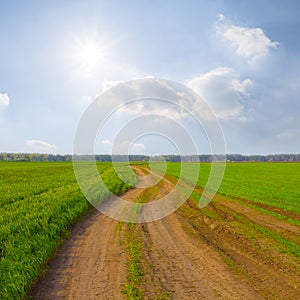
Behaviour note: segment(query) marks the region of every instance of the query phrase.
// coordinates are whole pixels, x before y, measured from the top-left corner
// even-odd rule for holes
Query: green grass
[[[224,177],[218,193],[227,196],[231,196],[238,197],[260,203],[265,204],[299,213],[300,213],[300,163],[227,163]],[[204,187],[207,181],[210,169],[210,163],[200,163],[200,175],[197,183],[200,187]],[[177,178],[180,174],[180,163],[168,163],[167,173]],[[193,165],[190,163],[190,170],[193,171]],[[184,176],[189,177],[188,172],[185,172]]]
[[[145,261],[142,260],[143,252],[145,245],[142,239],[141,234],[141,227],[134,223],[126,223],[127,229],[125,234],[127,258],[126,267],[127,276],[125,285],[122,291],[126,298],[130,300],[140,300],[144,299],[144,291],[141,286],[143,278],[143,275],[145,275]],[[146,203],[154,199],[158,194],[160,189],[165,183],[161,180],[154,186],[146,188],[139,194],[135,200],[135,210],[133,210],[133,221],[136,217],[136,214],[141,207],[142,203]],[[166,299],[171,299],[173,292],[159,291],[157,295],[153,299],[161,300]],[[117,223],[117,231],[120,231],[120,227],[124,225],[124,224]]]
[[[130,300],[140,300],[144,299],[143,290],[138,286],[141,284],[143,272],[142,269],[142,261],[141,263],[142,256],[141,252],[142,242],[139,233],[138,229],[134,223],[128,223],[127,226],[127,230],[125,236],[127,245],[126,247],[127,257],[128,255],[126,266],[126,273],[127,273],[125,286],[122,291],[126,298]]]
[[[144,299],[144,295],[143,291],[139,286],[142,281],[143,272],[142,267],[142,251],[143,243],[141,239],[139,228],[135,223],[126,223],[127,229],[125,234],[126,244],[126,251],[127,255],[126,270],[127,275],[126,278],[126,282],[122,292],[128,300],[140,300]],[[131,212],[133,213],[133,221],[135,220],[137,211],[139,210],[142,203],[147,202],[140,194],[136,199],[135,204],[136,202],[135,211]],[[146,189],[144,192],[148,190]]]
[[[74,223],[77,219],[91,207],[89,203],[82,194],[76,181],[73,170],[72,163],[40,163],[0,162],[0,169],[0,295],[0,299],[19,299],[25,297],[29,288],[39,277],[47,261],[53,254],[62,241],[68,234],[70,225]],[[98,164],[98,169],[111,191],[120,194],[131,186],[124,184],[116,175],[109,163]],[[133,176],[129,168],[124,168],[124,172],[128,169],[128,176]],[[105,198],[105,193],[99,195]]]

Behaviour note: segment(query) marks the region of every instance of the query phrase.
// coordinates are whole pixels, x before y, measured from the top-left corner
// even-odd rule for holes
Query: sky
[[[300,27],[300,2],[296,0],[282,1],[275,0],[231,1],[218,0],[160,1],[133,0],[121,1],[0,1],[0,7],[0,152],[72,153],[75,133],[82,115],[95,98],[108,88],[120,83],[141,78],[162,78],[180,83],[197,92],[212,109],[222,127],[227,153],[257,154],[300,153],[300,36],[298,32]],[[104,133],[97,138],[97,153],[107,153],[111,151],[113,140],[130,113],[125,109],[112,118]],[[148,139],[143,137],[133,143],[132,153],[154,154],[176,152],[167,139],[153,136]],[[204,146],[203,152],[210,151]],[[192,134],[197,138],[197,131]]]

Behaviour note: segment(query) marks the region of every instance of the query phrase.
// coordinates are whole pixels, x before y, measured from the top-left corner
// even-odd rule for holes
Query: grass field
[[[300,163],[227,163],[224,177],[218,193],[230,197],[236,197],[252,201],[258,203],[264,204],[300,213]],[[200,187],[204,187],[207,181],[210,169],[210,163],[201,163],[200,168],[200,176],[197,183]],[[178,177],[180,173],[180,163],[168,163],[167,174]],[[192,165],[190,170],[193,170]]]
[[[82,194],[76,181],[71,163],[52,163],[0,162],[0,299],[18,299],[26,296],[26,292],[41,274],[46,263],[69,232],[69,227],[89,209],[90,205]],[[201,210],[191,203],[182,206],[179,211],[187,222],[186,229],[194,234],[189,226],[194,230],[199,231],[206,240],[214,239],[224,242],[224,247],[237,238],[237,245],[245,250],[249,249],[263,257],[267,252],[274,253],[273,261],[278,261],[279,268],[281,263],[278,255],[288,255],[291,262],[291,268],[299,262],[300,252],[300,241],[294,232],[283,232],[281,228],[268,226],[269,220],[259,213],[263,213],[294,225],[300,225],[300,163],[227,163],[224,179],[217,195],[211,204]],[[131,187],[118,179],[110,163],[100,163],[98,168],[110,190],[118,194]],[[201,162],[201,172],[197,183],[199,187],[195,191],[192,198],[197,199],[206,183],[210,168],[210,164]],[[168,163],[167,173],[175,182],[180,172],[180,163]],[[239,272],[237,259],[233,262],[230,256],[224,258]],[[161,186],[151,188],[151,196],[158,195]],[[142,195],[145,199],[149,196],[147,188]],[[216,226],[223,229],[217,232],[213,230]],[[128,172],[128,177],[133,175],[127,167]],[[232,239],[226,243],[231,233]],[[279,256],[286,262],[288,258]],[[218,248],[223,247],[220,241]],[[271,258],[270,253],[265,259]],[[261,248],[268,251],[261,252]],[[257,212],[253,214],[252,208]],[[255,220],[250,219],[255,216]]]
[[[17,299],[25,296],[28,289],[40,274],[44,265],[67,235],[69,227],[74,222],[85,212],[89,209],[90,205],[82,194],[76,181],[71,163],[34,163],[2,162],[0,166],[0,262],[0,299]],[[103,163],[98,165],[98,170],[102,175],[110,189],[118,195],[130,187],[117,178],[110,163]]]

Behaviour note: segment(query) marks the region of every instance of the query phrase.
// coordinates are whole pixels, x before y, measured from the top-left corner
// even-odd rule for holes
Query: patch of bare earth
[[[183,229],[179,218],[174,214],[162,220],[143,225],[142,229],[146,247],[146,253],[145,258],[151,269],[148,280],[153,280],[158,281],[163,291],[172,293],[172,299],[213,299],[217,298],[226,299],[260,299],[260,296],[246,283],[231,273],[229,268],[223,261],[217,251],[201,240],[192,240]],[[146,287],[146,289],[151,296],[151,290]]]
[[[38,283],[31,293],[32,299],[121,299],[121,287],[125,279],[125,258],[116,229],[117,222],[107,217],[95,210],[86,217],[85,220],[75,226],[72,231],[70,238],[66,240],[52,261],[50,262],[45,275]]]
[[[300,294],[300,284],[299,257],[288,254],[281,253],[278,246],[274,240],[266,235],[255,231],[252,236],[249,236],[248,228],[252,226],[258,226],[269,229],[295,243],[299,242],[299,236],[297,236],[298,228],[274,217],[262,214],[261,212],[238,203],[233,203],[225,199],[219,200],[209,204],[206,209],[212,211],[218,216],[217,220],[206,215],[201,215],[201,212],[194,201],[188,201],[179,211],[182,217],[182,223],[190,227],[191,232],[195,235],[196,239],[201,239],[208,245],[223,256],[233,272],[246,280],[254,290],[267,299],[297,299]]]

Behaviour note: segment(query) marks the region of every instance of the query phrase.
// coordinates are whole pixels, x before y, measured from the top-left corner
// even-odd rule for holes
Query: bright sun
[[[79,52],[79,57],[83,64],[90,65],[96,64],[103,60],[103,54],[100,47],[97,44],[93,43],[89,43],[91,44],[82,45],[82,46]]]
[[[91,40],[87,41],[81,41],[77,43],[76,51],[74,56],[76,64],[82,71],[90,72],[95,68],[101,63],[105,61],[105,55],[104,51],[99,42],[97,42],[94,40]]]

